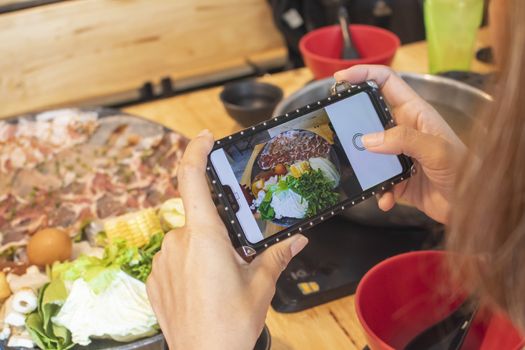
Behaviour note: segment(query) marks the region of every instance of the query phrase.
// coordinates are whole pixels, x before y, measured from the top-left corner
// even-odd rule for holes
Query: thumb
[[[383,132],[369,134],[362,136],[362,142],[366,149],[374,153],[395,154],[404,154],[414,158],[424,165],[431,160],[439,160],[445,155],[447,148],[447,142],[440,137],[424,133],[412,128],[401,126],[396,126]]]
[[[308,243],[308,239],[304,236],[300,234],[297,234],[279,243],[272,246],[261,254],[252,262],[252,266],[257,272],[261,272],[271,278],[275,284],[281,273],[287,266],[291,259],[301,251]]]

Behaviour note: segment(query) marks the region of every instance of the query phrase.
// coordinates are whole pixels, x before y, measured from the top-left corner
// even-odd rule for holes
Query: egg
[[[72,249],[72,241],[68,234],[63,230],[55,228],[47,228],[40,230],[31,237],[27,246],[27,255],[30,263],[40,266],[50,265],[56,261],[65,261],[71,257]]]

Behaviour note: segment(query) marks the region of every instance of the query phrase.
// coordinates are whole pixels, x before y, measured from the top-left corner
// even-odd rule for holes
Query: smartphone
[[[360,138],[365,134],[382,131],[395,125],[389,109],[375,82],[369,81],[357,85],[343,84],[334,89],[331,96],[216,141],[208,160],[207,174],[223,220],[228,229],[233,244],[244,257],[250,257],[293,234],[304,231],[317,224],[366,199],[384,191],[412,175],[413,163],[409,157],[402,155],[388,155],[373,153],[366,150]]]

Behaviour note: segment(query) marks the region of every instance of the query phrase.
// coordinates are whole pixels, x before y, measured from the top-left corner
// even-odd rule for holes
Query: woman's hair
[[[493,89],[494,103],[482,113],[480,124],[474,129],[469,147],[471,151],[458,175],[456,195],[451,215],[451,223],[447,240],[447,245],[450,250],[460,253],[463,258],[452,263],[465,285],[475,290],[488,302],[496,305],[506,311],[517,326],[525,331],[525,0],[506,0],[506,18],[497,18],[505,27],[497,43],[503,49],[498,57],[500,70]]]

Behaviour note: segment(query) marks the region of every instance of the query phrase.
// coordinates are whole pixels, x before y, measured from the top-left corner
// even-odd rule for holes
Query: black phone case
[[[268,247],[294,234],[303,232],[316,225],[340,213],[350,207],[375,195],[386,191],[396,184],[405,180],[415,173],[415,167],[409,156],[399,155],[399,159],[403,167],[403,173],[363,192],[358,196],[347,199],[317,215],[285,229],[255,244],[247,240],[238,221],[229,199],[224,190],[208,156],[207,174],[216,205],[229,233],[230,238],[235,248],[245,260],[249,260]],[[332,95],[322,100],[307,105],[285,114],[273,118],[216,141],[213,150],[225,147],[232,143],[255,134],[262,130],[266,130],[322,108],[358,93],[364,92],[368,93],[385,129],[395,126],[390,110],[379,90],[377,83],[373,81],[367,81],[357,85],[352,85],[346,82],[339,82],[332,89]]]

